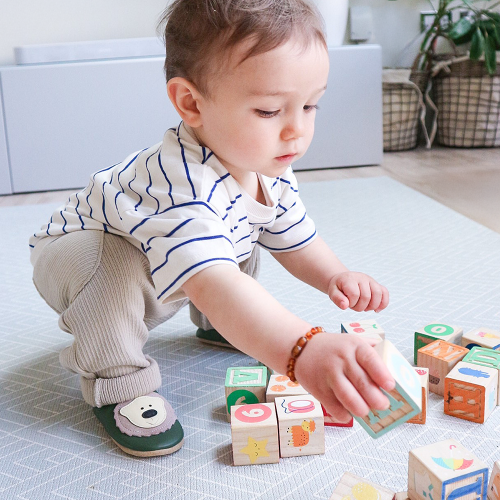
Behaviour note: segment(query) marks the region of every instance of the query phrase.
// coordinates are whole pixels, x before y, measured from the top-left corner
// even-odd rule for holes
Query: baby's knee
[[[101,256],[103,243],[103,233],[99,231],[80,231],[64,235],[49,242],[42,250],[34,266],[33,279],[35,285],[40,294],[53,309],[60,313],[64,311],[74,299],[79,292],[93,276],[99,264]]]

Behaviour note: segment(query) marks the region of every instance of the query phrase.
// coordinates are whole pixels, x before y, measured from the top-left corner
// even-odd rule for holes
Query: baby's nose
[[[142,413],[142,417],[145,418],[151,418],[157,415],[157,411],[153,409],[151,409]]]

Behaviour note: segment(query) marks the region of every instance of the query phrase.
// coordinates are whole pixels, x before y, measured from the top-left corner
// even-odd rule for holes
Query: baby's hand
[[[295,374],[299,383],[322,403],[330,414],[340,421],[347,421],[352,417],[349,413],[362,417],[367,415],[370,409],[384,410],[389,407],[389,399],[381,392],[380,387],[387,391],[393,390],[395,384],[394,379],[372,346],[376,341],[364,339],[349,334],[339,334],[321,333],[310,340],[298,359],[295,366]]]
[[[371,310],[378,312],[386,308],[389,302],[389,294],[388,290],[366,274],[356,272],[346,271],[335,275],[330,282],[329,287],[328,294],[330,298],[339,308],[344,310],[350,308],[358,312]]]

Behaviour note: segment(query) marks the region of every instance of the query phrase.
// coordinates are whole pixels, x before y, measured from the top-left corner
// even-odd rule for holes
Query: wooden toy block
[[[233,459],[234,465],[249,465],[271,463],[275,463],[279,462],[279,451],[278,428],[275,406],[273,403],[255,403],[257,404],[237,405],[231,406],[231,428]]]
[[[497,401],[498,406],[500,403],[500,351],[476,346],[471,349],[463,359],[462,361],[489,367],[498,370],[499,378],[498,383],[499,389],[499,393]]]
[[[397,492],[394,497],[394,500],[407,500],[409,499],[407,491],[403,491],[401,492]]]
[[[396,382],[395,388],[389,392],[384,391],[390,402],[390,408],[383,411],[371,410],[367,417],[354,417],[360,424],[372,437],[376,438],[417,415],[422,412],[422,399],[421,383],[419,377],[414,369],[390,341],[384,340],[374,347],[383,360]]]
[[[344,473],[329,500],[394,500],[395,492],[350,473]]]
[[[444,395],[444,380],[446,376],[457,363],[463,359],[469,351],[464,347],[441,340],[436,340],[418,350],[417,365],[421,367],[425,367],[429,369],[429,390],[432,392],[442,396]]]
[[[323,405],[322,404],[322,408],[324,419],[324,425],[326,426],[341,427],[353,427],[353,424],[354,420],[352,417],[348,422],[344,423],[340,422],[334,417],[327,412]]]
[[[445,380],[444,411],[446,414],[467,420],[483,424],[496,407],[498,395],[498,373],[496,369],[484,366],[480,366],[462,361],[458,363],[448,375]]]
[[[319,454],[325,454],[325,448],[324,421],[320,402],[309,394],[301,396],[278,397],[275,400],[278,422],[280,447],[280,454],[282,458],[296,456]]]
[[[500,350],[500,331],[493,330],[485,327],[477,328],[463,334],[461,345],[468,349],[472,349],[472,347],[476,346],[488,348],[495,350]]]
[[[415,371],[419,377],[421,383],[422,391],[422,412],[409,420],[408,419],[408,423],[421,424],[426,424],[426,414],[428,398],[429,384],[429,369],[420,367],[414,367]]]
[[[494,463],[488,486],[487,496],[488,500],[500,500],[500,460]]]
[[[464,330],[461,327],[453,326],[438,322],[434,322],[423,327],[415,332],[414,343],[414,363],[418,364],[417,354],[419,349],[436,340],[443,340],[450,343],[460,345],[461,338]]]
[[[245,404],[252,404],[266,401],[267,373],[267,368],[264,366],[255,366],[251,367],[229,367],[226,372],[225,389],[227,416],[230,421],[231,407],[236,404],[240,405]]]
[[[383,339],[385,338],[385,332],[376,321],[372,320],[359,320],[357,321],[341,323],[341,332],[343,333],[354,334],[363,337],[375,338],[379,337]]]
[[[303,395],[308,393],[299,383],[291,381],[288,376],[275,373],[270,377],[266,393],[266,401],[269,403],[275,402],[276,397],[283,397],[295,395]]]
[[[486,496],[488,480],[488,467],[457,441],[453,439],[449,439],[411,450],[409,455],[408,474],[408,495],[411,500],[486,500]]]

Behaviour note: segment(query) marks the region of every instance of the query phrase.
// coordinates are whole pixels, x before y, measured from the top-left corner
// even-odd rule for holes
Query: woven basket
[[[423,103],[423,95],[427,86],[428,80],[428,75],[426,72],[413,70],[410,74],[409,80],[400,82],[383,82],[383,125],[384,151],[399,151],[413,149],[418,145],[420,128],[418,124],[423,123],[422,114],[425,110]]]
[[[500,147],[500,66],[494,76],[488,75],[484,62],[467,60],[449,64],[449,70],[442,70],[433,77],[434,100],[438,110],[437,123],[437,140],[440,145],[469,148],[476,147]]]

